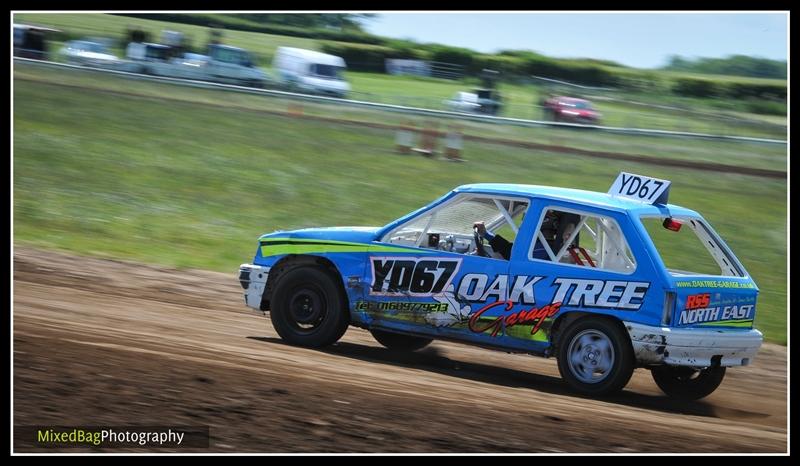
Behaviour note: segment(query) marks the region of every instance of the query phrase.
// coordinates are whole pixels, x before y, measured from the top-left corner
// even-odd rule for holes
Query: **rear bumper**
[[[623,322],[630,336],[635,356],[639,363],[645,365],[662,364],[693,367],[708,367],[717,358],[722,367],[748,365],[755,356],[763,341],[763,334],[755,329],[680,329],[650,326],[628,322]]]
[[[251,264],[241,264],[239,271],[239,281],[244,290],[244,299],[247,306],[262,312],[261,306],[262,298],[267,282],[270,267],[264,267]]]

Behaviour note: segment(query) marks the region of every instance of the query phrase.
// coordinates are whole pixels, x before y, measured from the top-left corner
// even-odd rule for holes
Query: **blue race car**
[[[476,184],[460,186],[432,203],[382,227],[319,228],[277,232],[261,236],[253,263],[241,265],[239,275],[247,306],[268,314],[277,332],[288,343],[315,348],[335,343],[350,325],[368,329],[380,343],[391,349],[412,351],[423,348],[434,339],[447,339],[502,350],[557,358],[560,374],[570,386],[582,394],[606,395],[623,389],[636,367],[649,368],[656,383],[667,395],[683,399],[699,399],[712,393],[722,382],[727,367],[749,364],[762,343],[762,333],[753,328],[758,288],[731,250],[697,211],[666,203],[671,182],[622,172],[607,193],[541,186],[506,184]]]

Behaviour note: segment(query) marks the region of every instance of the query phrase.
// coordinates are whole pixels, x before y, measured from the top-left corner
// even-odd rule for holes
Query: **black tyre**
[[[660,389],[669,396],[674,398],[688,401],[701,399],[709,395],[718,388],[725,376],[726,368],[720,366],[697,369],[687,367],[669,366],[652,367],[651,372],[654,380]]]
[[[634,365],[634,356],[628,335],[620,327],[610,320],[599,318],[587,318],[578,321],[566,329],[563,335],[559,337],[558,358],[558,368],[563,379],[574,389],[583,394],[597,396],[609,395],[619,391],[626,385],[632,376]]]
[[[349,323],[349,314],[342,291],[332,276],[321,268],[304,266],[292,269],[279,276],[272,295],[270,315],[273,326],[282,339],[293,344],[310,347],[320,347],[332,344],[339,340],[346,330]]]
[[[400,334],[374,329],[370,331],[375,339],[385,347],[393,350],[404,351],[415,351],[424,348],[432,342],[432,339]]]

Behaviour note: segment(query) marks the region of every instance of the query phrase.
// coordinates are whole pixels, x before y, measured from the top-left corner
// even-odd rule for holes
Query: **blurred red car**
[[[601,116],[588,100],[561,96],[547,98],[544,102],[544,107],[545,117],[556,121],[589,124],[597,124]]]

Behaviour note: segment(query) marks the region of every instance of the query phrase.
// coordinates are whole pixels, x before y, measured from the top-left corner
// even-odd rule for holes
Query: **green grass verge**
[[[103,77],[123,89],[153,93],[150,99],[23,79],[14,81],[14,242],[84,254],[231,272],[254,255],[258,235],[272,230],[331,225],[383,225],[462,184],[476,182],[510,182],[584,188],[603,192],[621,169],[673,180],[671,202],[701,211],[737,253],[762,290],[756,324],[772,342],[786,343],[786,307],[787,189],[785,181],[671,168],[467,142],[465,148],[466,164],[393,155],[394,134],[390,131],[288,118],[243,110],[231,105],[238,99],[249,105],[273,108],[277,100]],[[84,85],[101,87],[104,81],[91,74],[76,72],[69,79],[83,79]],[[163,101],[158,95],[176,97],[185,92],[186,101]],[[719,162],[726,162],[726,154],[716,153]],[[372,113],[375,122],[385,114]]]

